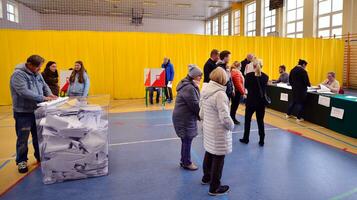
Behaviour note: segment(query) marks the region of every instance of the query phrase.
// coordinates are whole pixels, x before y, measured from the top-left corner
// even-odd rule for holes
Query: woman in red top
[[[235,61],[232,66],[231,69],[231,73],[232,79],[235,89],[234,97],[232,99],[231,109],[230,113],[231,117],[235,124],[240,124],[240,123],[236,118],[236,112],[238,108],[240,102],[241,96],[245,96],[246,92],[245,93],[244,82],[244,78],[240,70],[241,70],[241,64],[237,61]]]

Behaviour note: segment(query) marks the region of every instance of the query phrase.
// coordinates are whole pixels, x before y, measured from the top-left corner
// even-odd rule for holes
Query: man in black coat
[[[292,88],[292,101],[289,107],[286,118],[289,118],[293,112],[295,107],[297,107],[297,121],[299,122],[303,121],[303,115],[305,103],[307,95],[307,88],[311,86],[308,75],[306,70],[305,70],[307,63],[305,60],[300,59],[298,65],[291,70],[289,78],[289,83],[291,84]]]
[[[225,51],[220,52],[219,56],[220,60],[217,62],[216,67],[221,67],[227,72],[228,80],[227,85],[226,83],[227,90],[226,88],[226,93],[229,99],[230,99],[234,96],[235,96],[234,92],[234,88],[230,72],[231,71],[227,70],[228,68],[228,64],[230,60],[231,54],[229,51],[225,50]]]
[[[254,57],[254,55],[252,54],[248,54],[246,58],[242,61],[241,62],[241,72],[245,78],[245,72],[244,74],[246,66],[246,65],[250,64],[252,61]]]
[[[204,83],[208,83],[210,80],[209,76],[212,71],[216,68],[216,63],[218,62],[219,58],[219,51],[217,49],[213,49],[211,52],[210,57],[207,61],[204,66]]]

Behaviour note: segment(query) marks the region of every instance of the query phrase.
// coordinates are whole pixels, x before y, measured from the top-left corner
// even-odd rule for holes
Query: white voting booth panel
[[[43,183],[48,184],[70,180],[81,179],[106,175],[108,174],[108,116],[109,96],[105,95],[85,98],[63,98],[55,102],[50,102],[47,104],[43,104],[35,111],[37,124],[41,161],[41,167],[43,179]]]

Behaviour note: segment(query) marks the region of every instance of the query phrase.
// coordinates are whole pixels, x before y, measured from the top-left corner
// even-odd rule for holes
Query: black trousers
[[[239,91],[237,91],[236,90],[235,95],[236,96],[232,97],[232,101],[231,106],[230,115],[233,120],[236,120],[236,113],[240,103],[241,95]]]
[[[34,149],[34,155],[37,160],[40,160],[39,146],[38,142],[37,133],[37,129],[36,124],[35,117],[34,113],[22,113],[14,112],[15,126],[17,136],[16,149],[16,162],[17,164],[21,162],[29,160],[27,156],[28,152],[28,141],[30,133],[31,133],[32,137],[32,142]]]
[[[303,118],[305,103],[303,102],[292,101],[292,102],[289,106],[287,114],[290,115],[291,115],[296,107],[297,107],[297,116],[295,116],[299,119]]]
[[[149,99],[151,104],[153,104],[153,98],[154,94],[153,94],[155,90],[157,92],[156,97],[156,103],[159,103],[160,99],[160,88],[150,87],[148,88],[149,92]]]
[[[220,182],[222,174],[224,163],[224,161],[225,155],[215,155],[210,153],[206,151],[203,163],[203,169],[204,175],[202,180],[205,182],[209,182],[210,180],[210,187],[209,192],[214,192],[221,186],[221,182]]]
[[[264,106],[258,107],[254,107],[246,106],[245,115],[244,134],[243,139],[250,141],[249,140],[250,131],[251,123],[251,118],[255,111],[256,115],[260,139],[261,142],[264,142],[265,135],[264,124],[265,108]]]
[[[164,90],[165,95],[167,100],[172,100],[173,98],[172,88],[168,87],[165,87]]]

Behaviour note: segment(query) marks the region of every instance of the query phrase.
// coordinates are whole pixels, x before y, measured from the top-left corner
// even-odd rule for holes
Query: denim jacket
[[[85,71],[83,75],[84,81],[84,83],[79,83],[78,80],[78,74],[76,74],[75,80],[72,84],[71,82],[68,91],[68,96],[76,96],[87,97],[88,95],[90,84],[89,78],[86,72]]]
[[[39,73],[34,73],[29,70],[24,64],[20,64],[16,66],[15,71],[12,75],[10,81],[10,88],[12,97],[13,105],[13,111],[16,112],[26,113],[30,113],[34,112],[37,107],[37,104],[44,101],[44,96],[48,96],[52,94],[51,90],[45,82],[41,74]]]

